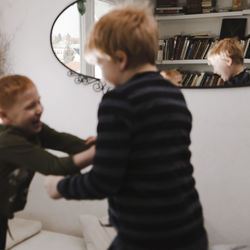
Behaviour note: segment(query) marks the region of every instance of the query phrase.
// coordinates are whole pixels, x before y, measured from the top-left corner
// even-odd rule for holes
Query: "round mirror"
[[[76,74],[88,76],[94,79],[102,78],[101,72],[98,66],[88,65],[84,59],[84,45],[86,36],[89,30],[92,26],[94,22],[98,20],[101,16],[108,12],[115,4],[115,0],[80,0],[74,2],[65,8],[56,18],[52,26],[50,37],[51,47],[54,54],[60,63],[64,65],[68,69]]]

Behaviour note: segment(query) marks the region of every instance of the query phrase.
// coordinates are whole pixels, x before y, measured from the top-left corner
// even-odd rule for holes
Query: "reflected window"
[[[61,63],[73,71],[87,75],[94,76],[97,78],[102,78],[100,67],[87,64],[84,59],[84,45],[86,37],[90,27],[92,27],[94,22],[98,21],[101,17],[113,8],[115,4],[115,0],[99,0],[91,1],[93,0],[88,0],[85,4],[86,8],[86,12],[82,15],[78,9],[77,1],[68,7],[59,15],[54,24],[52,30],[51,39],[53,50],[56,56]]]
[[[95,21],[97,21],[104,15],[108,12],[114,7],[114,3],[113,1],[103,0],[95,0]],[[102,73],[100,68],[97,64],[95,67],[95,77],[102,79]]]

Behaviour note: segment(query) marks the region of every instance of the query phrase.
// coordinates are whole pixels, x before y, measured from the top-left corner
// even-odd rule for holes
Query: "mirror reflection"
[[[84,45],[86,36],[93,23],[115,6],[115,0],[98,0],[90,1],[82,0],[80,1],[76,1],[71,4],[64,9],[58,16],[55,21],[52,27],[51,34],[51,46],[54,53],[57,59],[66,67],[70,70],[74,72],[95,77],[98,78],[102,78],[101,71],[98,66],[89,65],[85,62],[83,52],[84,54]]]

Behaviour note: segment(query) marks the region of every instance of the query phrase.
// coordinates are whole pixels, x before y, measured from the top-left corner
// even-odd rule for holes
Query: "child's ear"
[[[230,66],[232,65],[232,58],[231,57],[227,57],[225,60],[227,65]]]
[[[127,66],[128,60],[127,54],[123,51],[122,50],[118,50],[117,52],[116,50],[115,56],[116,54],[116,59],[119,64],[120,69],[121,71],[125,70]]]
[[[7,125],[7,124],[11,123],[10,122],[6,114],[3,110],[0,109],[0,119],[2,120],[3,124]]]

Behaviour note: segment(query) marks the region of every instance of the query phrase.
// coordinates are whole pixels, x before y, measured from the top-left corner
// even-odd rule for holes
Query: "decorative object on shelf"
[[[202,12],[202,8],[201,1],[203,0],[187,0],[187,14],[195,14],[200,13]]]
[[[86,5],[85,7],[86,0],[79,0],[77,3],[77,7],[80,14],[82,16],[85,14],[86,10]]]
[[[232,0],[232,10],[238,11],[236,10],[242,10],[244,8],[244,4],[243,0]]]
[[[202,4],[201,2],[202,8],[202,13],[210,13],[215,12],[216,8],[215,10],[216,6],[216,0],[202,0]]]
[[[236,37],[241,40],[242,40],[245,38],[245,34],[247,18],[225,18],[227,19],[223,19],[222,22],[221,28],[220,35],[219,39],[229,38]]]

